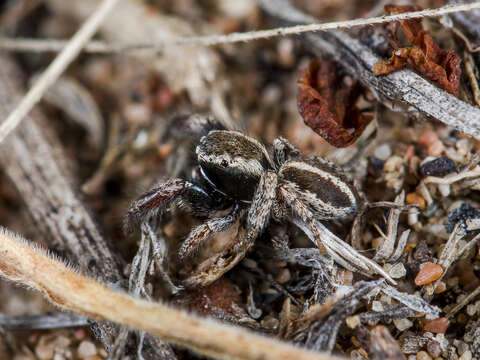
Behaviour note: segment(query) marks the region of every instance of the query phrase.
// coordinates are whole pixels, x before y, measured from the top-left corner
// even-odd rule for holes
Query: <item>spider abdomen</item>
[[[328,219],[333,219],[344,218],[357,213],[358,211],[360,197],[354,185],[352,180],[332,164],[320,158],[302,158],[304,159],[292,160],[284,163],[279,172],[279,181],[282,186],[296,195],[298,199],[305,203],[319,218]]]

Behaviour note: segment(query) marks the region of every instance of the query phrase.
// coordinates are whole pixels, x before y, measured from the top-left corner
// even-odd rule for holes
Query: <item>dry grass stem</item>
[[[480,8],[480,1],[468,4],[463,4],[449,5],[436,9],[427,9],[419,11],[402,13],[394,15],[365,18],[316,24],[300,25],[265,30],[240,33],[241,32],[224,35],[212,35],[189,37],[177,37],[166,39],[162,42],[126,45],[113,45],[97,41],[86,44],[84,50],[88,52],[103,53],[122,53],[127,51],[146,50],[158,51],[170,46],[193,45],[211,46],[284,36],[301,34],[301,33],[353,28],[353,27],[386,23],[395,21],[419,18],[432,17],[439,17],[443,15],[458,12],[469,11],[473,9]],[[54,39],[45,40],[23,39],[0,39],[0,48],[12,51],[60,51],[66,46],[67,42]]]
[[[301,221],[295,220],[294,222],[310,239],[318,247],[324,247],[327,252],[332,258],[336,262],[348,270],[355,272],[360,272],[370,276],[376,274],[382,276],[390,283],[395,285],[396,283],[382,267],[372,260],[362,255],[355,249],[339,238],[324,226],[321,222],[317,221],[313,224],[316,234],[313,233],[312,229]]]
[[[462,172],[458,174],[454,174],[448,175],[444,177],[437,177],[429,176],[424,179],[424,183],[426,184],[430,183],[435,184],[446,184],[446,185],[454,183],[464,179],[478,177],[480,176],[480,169],[476,169],[470,171]]]
[[[401,209],[391,209],[389,214],[387,228],[387,234],[385,235],[381,233],[385,240],[381,246],[377,249],[375,255],[374,260],[378,262],[384,262],[388,261],[394,252],[395,242],[397,238],[398,225],[399,219],[401,213]],[[399,206],[403,206],[405,201],[405,193],[403,190],[395,199],[395,203],[399,205]]]
[[[476,297],[480,294],[480,286],[476,287],[473,291],[463,298],[461,302],[451,309],[446,316],[448,318],[452,317],[466,305]]]
[[[58,55],[55,59],[40,76],[17,106],[0,126],[0,142],[2,142],[9,133],[14,130],[33,107],[41,98],[45,92],[60,76],[71,62],[77,57],[85,43],[92,37],[105,18],[115,6],[119,0],[104,0],[95,12],[87,20]]]
[[[50,256],[44,251],[31,246],[21,237],[2,229],[0,233],[0,273],[8,279],[31,287],[41,292],[54,304],[64,309],[84,314],[91,317],[112,321],[154,334],[169,342],[184,346],[201,354],[221,359],[282,360],[292,359],[303,360],[331,360],[339,358],[304,350],[261,336],[252,334],[237,328],[206,319],[202,319],[162,304],[157,304],[138,299],[112,290],[93,280],[80,275],[76,271]]]

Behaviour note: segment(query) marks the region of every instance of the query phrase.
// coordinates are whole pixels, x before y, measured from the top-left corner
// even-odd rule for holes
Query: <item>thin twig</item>
[[[85,43],[93,36],[106,17],[118,2],[120,0],[104,0],[97,9],[86,21],[55,59],[39,77],[38,79],[18,105],[0,126],[0,144],[10,132],[15,129],[22,120],[41,98],[45,92],[59,77],[65,70],[70,63],[77,57]]]
[[[480,1],[468,4],[463,4],[449,5],[435,9],[427,9],[418,11],[392,15],[332,22],[316,24],[300,25],[257,31],[232,33],[225,35],[212,35],[189,37],[175,37],[166,39],[161,42],[125,45],[117,45],[104,43],[97,41],[86,44],[84,50],[88,52],[103,53],[122,53],[127,51],[144,50],[160,51],[169,46],[193,45],[214,46],[225,44],[243,42],[261,39],[266,39],[280,36],[295,35],[307,32],[311,32],[324,31],[336,29],[347,29],[353,27],[385,23],[395,21],[418,18],[431,17],[439,17],[443,15],[451,13],[469,11],[473,9],[480,8]],[[9,39],[5,38],[0,40],[0,48],[5,50],[18,51],[60,51],[67,43],[63,41],[54,39],[46,40],[22,39]]]
[[[479,286],[464,298],[462,299],[460,303],[450,310],[446,316],[446,317],[450,318],[452,317],[466,305],[471,301],[477,296],[480,294],[480,286]]]
[[[464,172],[458,174],[454,174],[448,175],[444,177],[439,177],[429,176],[425,178],[423,182],[426,184],[430,183],[435,184],[452,184],[461,180],[468,178],[476,177],[480,177],[480,169],[475,169],[477,170],[473,170]]]
[[[448,240],[443,249],[439,257],[438,264],[443,268],[443,272],[439,278],[432,284],[428,284],[425,288],[426,293],[428,296],[432,296],[435,290],[451,266],[459,257],[458,246],[459,241],[465,237],[465,231],[461,227],[461,223],[456,223],[454,228],[451,233]]]
[[[395,243],[397,239],[398,224],[401,211],[402,210],[393,208],[390,211],[388,219],[387,229],[387,233],[384,238],[385,240],[377,249],[374,258],[375,262],[384,262],[382,263],[388,262],[394,251]],[[395,199],[395,203],[400,206],[404,206],[405,197],[405,193],[403,190]]]
[[[67,313],[47,313],[47,314],[11,316],[0,314],[0,325],[6,329],[13,330],[52,329],[86,326],[89,326],[88,318],[82,315]]]
[[[84,277],[38,248],[31,247],[24,239],[0,228],[0,274],[8,279],[31,287],[41,292],[53,303],[61,308],[85,314],[90,317],[101,318],[152,333],[170,342],[187,347],[203,355],[222,359],[269,360],[285,360],[289,359],[308,360],[339,359],[320,353],[312,352],[261,336],[250,333],[238,328],[207,319],[202,319],[162,304],[152,303],[117,292],[91,279]]]

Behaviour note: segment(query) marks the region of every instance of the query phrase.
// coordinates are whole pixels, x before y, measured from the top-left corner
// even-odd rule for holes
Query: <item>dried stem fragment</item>
[[[50,256],[40,249],[31,247],[25,240],[3,229],[0,232],[0,274],[8,279],[31,287],[41,292],[54,304],[64,309],[85,314],[90,317],[101,318],[119,323],[154,334],[170,342],[187,347],[202,355],[220,358],[256,360],[260,359],[283,360],[291,359],[308,360],[339,359],[324,354],[306,351],[284,343],[246,332],[237,328],[206,319],[199,318],[161,304],[155,304],[113,291],[104,285],[80,275],[72,269]]]
[[[394,248],[397,235],[399,218],[401,213],[401,209],[396,208],[392,208],[389,214],[387,228],[387,233],[385,237],[385,241],[383,243],[376,251],[375,255],[374,260],[378,262],[385,262],[389,261],[394,252]],[[395,199],[395,204],[398,204],[399,206],[403,206],[405,201],[405,193],[403,190]]]

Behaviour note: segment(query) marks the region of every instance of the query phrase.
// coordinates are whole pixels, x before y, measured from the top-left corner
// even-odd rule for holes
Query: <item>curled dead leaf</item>
[[[360,111],[356,105],[357,100],[362,93],[362,88],[358,83],[346,84],[338,75],[338,70],[333,62],[327,61],[312,61],[297,82],[298,86],[297,105],[305,124],[322,137],[330,144],[337,147],[345,147],[351,145],[362,133],[373,117]]]
[[[386,75],[410,65],[428,79],[437,83],[444,89],[454,95],[456,95],[458,90],[461,72],[460,65],[461,60],[454,50],[446,51],[441,50],[428,32],[424,30],[421,23],[421,19],[399,20],[402,30],[408,40],[412,43],[413,47],[395,48],[389,60],[377,62],[374,66],[374,74],[378,76],[381,75]],[[404,12],[422,10],[418,6],[408,5],[386,5],[385,10],[390,14],[398,14]]]

